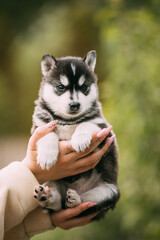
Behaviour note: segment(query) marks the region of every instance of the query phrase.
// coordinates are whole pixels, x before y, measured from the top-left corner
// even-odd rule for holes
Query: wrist
[[[41,171],[39,171],[39,166],[37,166],[39,165],[35,166],[35,163],[31,161],[29,161],[27,155],[22,161],[22,162],[32,173],[39,183],[44,183],[45,181],[43,178],[43,177],[41,173]]]

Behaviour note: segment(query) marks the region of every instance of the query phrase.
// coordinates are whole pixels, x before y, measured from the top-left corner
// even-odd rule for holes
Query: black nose
[[[81,105],[77,102],[73,102],[69,104],[70,106],[71,111],[73,111],[74,112],[79,110],[80,106]]]

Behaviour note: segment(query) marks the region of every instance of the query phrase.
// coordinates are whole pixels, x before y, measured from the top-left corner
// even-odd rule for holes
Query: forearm
[[[43,212],[41,207],[38,207],[27,215],[24,219],[22,223],[16,226],[7,232],[6,233],[4,239],[4,240],[8,240],[19,239],[28,240],[33,236],[42,232],[48,231],[49,230],[53,230],[54,228],[51,221],[50,215]]]
[[[3,233],[9,230],[15,226],[21,223],[26,215],[30,212],[37,207],[37,203],[33,197],[33,192],[34,186],[38,184],[37,180],[31,172],[23,163],[17,162],[13,162],[5,168],[3,168],[0,172],[0,203],[1,201],[0,208],[0,228],[1,238],[3,237]]]

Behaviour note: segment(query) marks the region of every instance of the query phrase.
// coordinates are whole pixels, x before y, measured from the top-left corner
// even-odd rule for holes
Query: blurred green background
[[[71,0],[67,1],[63,0],[33,0],[21,1],[1,0],[0,11],[0,137],[2,143],[4,139],[24,136],[28,139],[30,133],[32,114],[34,107],[34,101],[38,95],[38,90],[41,79],[40,62],[43,54],[49,53],[57,57],[72,55],[83,57],[87,52],[93,49],[97,50],[97,61],[96,72],[99,78],[100,98],[103,104],[104,115],[113,126],[119,145],[120,156],[119,183],[121,191],[121,198],[115,210],[107,214],[105,219],[87,226],[66,231],[59,229],[36,236],[32,240],[70,239],[85,240],[160,240],[160,234],[160,149],[159,145],[160,141],[160,81],[159,77],[160,73],[160,0],[154,0]]]

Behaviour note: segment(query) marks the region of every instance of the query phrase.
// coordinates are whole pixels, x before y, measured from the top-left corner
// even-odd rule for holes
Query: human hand
[[[59,227],[65,230],[69,230],[71,228],[85,225],[90,223],[94,221],[91,220],[100,212],[93,213],[86,216],[81,217],[77,217],[79,214],[91,207],[95,206],[97,204],[90,202],[84,202],[73,208],[70,208],[63,210],[58,211],[51,214],[51,220],[53,225],[57,227]]]
[[[36,145],[39,139],[46,135],[54,130],[56,126],[56,122],[55,121],[48,124],[38,127],[30,138],[29,142],[26,156],[23,162],[33,173],[39,182],[39,183],[43,183],[50,180],[55,180],[74,175],[87,171],[93,168],[97,165],[104,153],[108,150],[109,146],[113,141],[115,137],[108,138],[106,143],[101,150],[94,151],[100,143],[104,140],[111,130],[112,128],[111,126],[93,134],[91,143],[89,148],[82,152],[77,153],[72,147],[70,141],[59,141],[59,155],[56,164],[48,170],[42,170],[40,166],[38,165],[37,160],[37,147]]]

